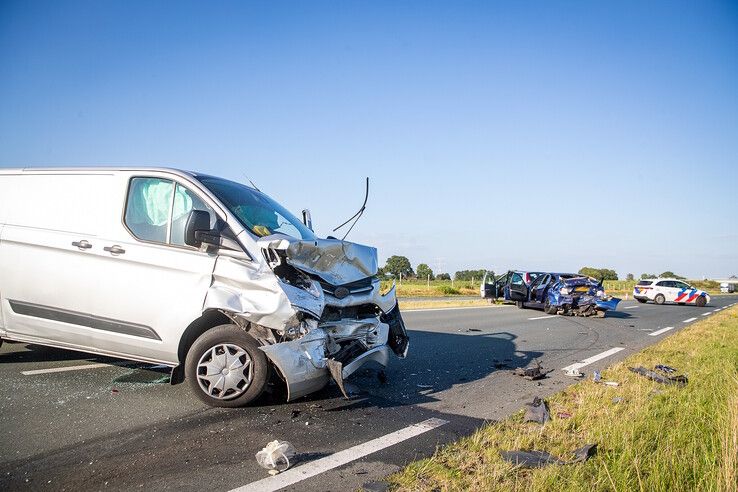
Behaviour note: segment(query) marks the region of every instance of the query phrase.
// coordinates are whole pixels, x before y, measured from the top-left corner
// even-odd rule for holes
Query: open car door
[[[482,282],[480,286],[480,294],[483,299],[489,299],[496,298],[495,280],[494,273],[487,271],[484,276]]]
[[[509,277],[508,286],[509,296],[509,300],[519,302],[524,302],[528,300],[528,286],[526,285],[522,275],[517,272],[513,272]]]

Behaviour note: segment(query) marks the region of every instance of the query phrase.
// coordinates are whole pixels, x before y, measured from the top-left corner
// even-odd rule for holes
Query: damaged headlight
[[[599,297],[604,298],[605,296],[605,291],[601,289],[596,292],[596,296]]]
[[[560,293],[563,295],[568,295],[571,293],[571,289],[570,289],[567,287],[563,287],[560,289]]]
[[[321,296],[322,291],[319,287],[319,284],[302,271],[294,267],[287,262],[282,252],[274,250],[266,250],[265,255],[276,276],[283,282],[287,284],[306,291],[316,298]]]

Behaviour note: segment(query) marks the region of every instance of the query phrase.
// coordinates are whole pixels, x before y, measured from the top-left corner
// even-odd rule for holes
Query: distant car
[[[606,311],[615,310],[620,300],[606,295],[602,283],[590,277],[578,274],[556,273],[547,273],[538,276],[530,285],[520,282],[515,282],[515,278],[511,277],[503,292],[504,298],[511,301],[515,301],[519,308],[532,307],[542,309],[548,314],[557,314],[577,316],[597,316],[604,317]]]
[[[480,296],[484,299],[496,299],[504,296],[504,290],[507,285],[511,283],[523,283],[528,286],[539,277],[545,273],[541,272],[532,272],[512,270],[502,275],[495,277],[493,272],[486,272],[480,286]]]
[[[701,307],[707,305],[710,301],[710,297],[708,293],[698,289],[678,279],[663,279],[644,279],[639,281],[634,287],[633,295],[636,300],[641,303],[652,301],[660,305],[665,303],[692,304]]]
[[[735,291],[735,284],[733,283],[728,282],[724,282],[720,284],[720,289],[721,293],[734,293]]]

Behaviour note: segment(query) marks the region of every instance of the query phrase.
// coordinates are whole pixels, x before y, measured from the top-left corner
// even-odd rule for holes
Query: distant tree
[[[604,268],[600,269],[589,267],[584,267],[579,270],[579,274],[588,276],[594,278],[598,280],[618,280],[618,274],[613,270]]]
[[[660,274],[659,277],[664,278],[666,278],[685,279],[685,277],[678,275],[673,272],[669,271],[667,271]]]
[[[628,273],[626,277],[626,280],[629,281],[633,281],[634,279],[634,274],[630,273]]]
[[[380,278],[382,278],[385,276],[385,272],[383,267],[379,267],[377,272],[377,276]]]
[[[472,280],[481,280],[486,272],[489,270],[485,269],[479,269],[477,270],[464,270],[455,272],[454,276],[455,280],[459,281]]]
[[[451,280],[451,278],[450,274],[446,273],[440,273],[436,275],[436,280]]]
[[[384,272],[392,274],[395,278],[401,275],[404,277],[412,277],[414,274],[410,261],[407,257],[394,255],[388,259],[384,268]]]
[[[422,263],[417,266],[416,274],[419,279],[427,279],[429,276],[432,281],[435,278],[432,270],[426,263]]]
[[[658,276],[654,274],[644,273],[643,273],[640,278],[643,279],[653,278],[657,278]]]

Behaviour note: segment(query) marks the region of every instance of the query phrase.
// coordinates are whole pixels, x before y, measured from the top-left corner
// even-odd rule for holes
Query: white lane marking
[[[463,307],[455,307],[441,308],[409,309],[405,309],[401,310],[402,313],[413,312],[418,312],[441,311],[453,310],[476,309],[488,309],[492,308],[507,307],[505,306],[467,306]]]
[[[712,313],[704,313],[700,316],[707,316],[711,314]]]
[[[45,369],[22,371],[21,374],[27,376],[32,375],[52,373],[72,371],[91,369],[106,367],[115,367],[110,364],[97,363],[99,364],[89,364]]]
[[[634,306],[630,306],[623,308],[626,309],[633,309],[638,308],[640,307],[636,305]]]
[[[673,329],[675,327],[668,327],[649,333],[649,336],[657,336],[668,331]]]
[[[698,318],[694,317],[683,321],[683,323],[688,323],[696,320]]]
[[[596,355],[583,360],[580,362],[562,368],[563,371],[567,371],[571,369],[578,369],[610,356],[625,349],[622,347],[616,347]]]
[[[528,318],[528,320],[533,320],[548,319],[553,318],[556,316],[548,315],[546,316],[536,317]]]
[[[249,492],[253,491],[266,492],[276,491],[348,463],[439,427],[448,423],[446,420],[431,418],[404,428],[394,432],[322,458],[288,470],[277,475],[265,478],[234,489],[229,492]]]
[[[713,313],[721,311],[719,310],[721,309],[717,309],[713,310]]]

